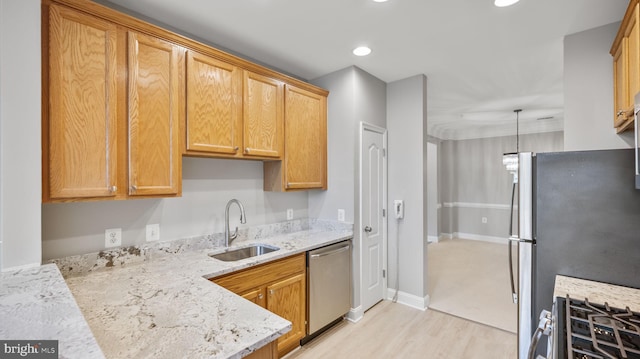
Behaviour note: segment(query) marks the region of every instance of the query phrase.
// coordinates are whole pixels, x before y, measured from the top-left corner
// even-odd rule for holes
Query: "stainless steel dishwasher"
[[[351,243],[349,239],[338,243],[316,249],[307,253],[307,274],[308,278],[307,295],[308,300],[307,315],[307,337],[302,340],[302,345],[310,340],[331,324],[342,319],[343,315],[349,311],[351,306]]]

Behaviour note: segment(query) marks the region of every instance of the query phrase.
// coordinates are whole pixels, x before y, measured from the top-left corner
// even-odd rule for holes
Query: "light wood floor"
[[[433,310],[422,311],[388,301],[383,301],[366,312],[363,319],[357,323],[343,321],[304,346],[289,354],[285,359],[346,358],[399,358],[408,359],[412,358],[483,359],[517,358],[515,334],[476,323]]]

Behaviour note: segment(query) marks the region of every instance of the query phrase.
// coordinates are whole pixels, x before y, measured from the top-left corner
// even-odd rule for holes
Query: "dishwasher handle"
[[[344,246],[328,252],[317,254],[313,254],[309,256],[312,258],[317,258],[335,254],[338,253],[348,250],[350,247],[350,245],[345,245],[347,246]]]

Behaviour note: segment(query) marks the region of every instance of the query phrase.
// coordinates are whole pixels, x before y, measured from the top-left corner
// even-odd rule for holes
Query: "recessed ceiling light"
[[[505,7],[510,6],[518,2],[520,0],[495,0],[494,2],[495,6],[500,7]]]
[[[385,2],[389,0],[372,0],[375,2],[379,2],[380,3],[381,2]]]
[[[371,49],[369,47],[363,46],[359,46],[361,47],[358,47],[353,50],[353,54],[357,56],[366,56],[370,54],[371,53]]]

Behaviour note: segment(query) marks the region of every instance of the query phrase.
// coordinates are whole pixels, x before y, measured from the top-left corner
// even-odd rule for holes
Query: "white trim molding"
[[[439,237],[437,236],[429,235],[427,238],[428,242],[433,243],[438,243],[439,241]]]
[[[429,295],[422,297],[417,296],[402,291],[398,291],[397,299],[397,303],[401,304],[417,309],[424,311],[428,308],[430,301]],[[392,300],[396,292],[394,288],[387,288],[387,300]]]
[[[364,315],[364,311],[363,310],[362,305],[361,305],[356,308],[351,308],[349,312],[346,314],[345,319],[353,323],[356,323],[362,319]]]
[[[502,244],[508,244],[508,238],[504,237],[499,237],[482,235],[457,232],[452,233],[442,233],[440,236],[441,239],[445,239],[449,240],[455,238],[468,240],[472,240],[488,242]]]
[[[470,208],[487,209],[510,210],[511,206],[508,204],[498,204],[484,203],[462,202],[444,202],[442,207],[449,208]],[[514,210],[517,210],[518,206],[514,204]]]

